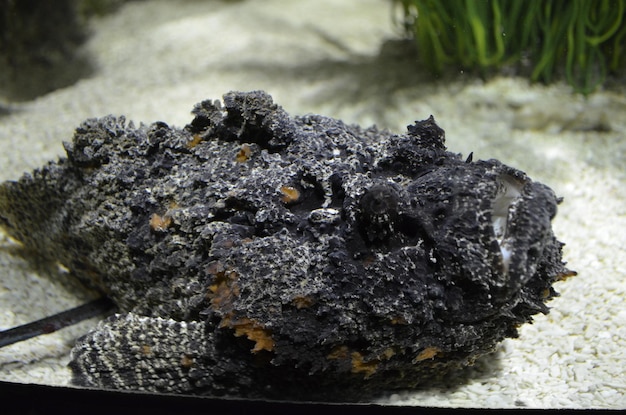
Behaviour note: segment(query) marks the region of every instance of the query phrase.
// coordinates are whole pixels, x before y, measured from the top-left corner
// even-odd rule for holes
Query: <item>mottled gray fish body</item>
[[[348,125],[338,120],[317,115],[291,117],[261,91],[225,94],[223,103],[205,101],[196,106],[192,123],[180,130],[159,122],[137,128],[114,116],[88,120],[77,129],[73,141],[65,145],[68,157],[0,187],[0,223],[13,238],[66,266],[85,283],[98,288],[116,302],[121,313],[102,322],[75,345],[71,364],[76,384],[95,387],[181,393],[299,399],[360,400],[386,390],[418,386],[490,352],[504,338],[517,336],[517,326],[548,310],[544,303],[556,294],[551,284],[572,273],[563,266],[560,244],[550,228],[558,203],[553,191],[495,160],[466,161],[445,149],[444,134],[432,118],[409,126],[406,135]]]

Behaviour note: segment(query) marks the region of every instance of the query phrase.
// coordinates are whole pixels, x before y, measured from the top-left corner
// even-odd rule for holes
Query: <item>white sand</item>
[[[546,183],[565,199],[553,224],[558,237],[567,243],[564,256],[579,275],[556,285],[562,296],[550,302],[551,313],[522,328],[520,339],[505,341],[497,353],[477,365],[471,378],[452,388],[436,387],[394,395],[382,400],[391,404],[483,407],[626,408],[626,307],[626,177],[626,90],[597,92],[587,99],[572,94],[566,85],[540,86],[518,79],[500,78],[484,83],[461,75],[458,80],[434,83],[415,69],[416,62],[403,56],[392,42],[381,49],[384,40],[398,38],[400,31],[392,26],[390,1],[339,2],[330,0],[199,1],[172,0],[130,3],[119,12],[96,22],[88,48],[99,65],[93,77],[20,106],[18,111],[0,118],[0,180],[12,179],[64,153],[60,142],[71,139],[73,129],[84,119],[111,113],[146,122],[161,120],[181,127],[191,120],[189,111],[199,100],[220,98],[228,90],[266,89],[290,114],[320,113],[363,125],[375,124],[402,132],[406,125],[433,114],[446,131],[449,150],[467,154],[474,150],[474,159],[495,158],[527,172],[533,179]],[[0,328],[7,328],[81,303],[91,295],[70,282],[63,272],[15,255],[15,246],[0,233]],[[89,322],[0,350],[0,380],[66,385],[70,375],[66,365],[71,344],[95,322]],[[598,125],[610,128],[608,132],[596,132]]]

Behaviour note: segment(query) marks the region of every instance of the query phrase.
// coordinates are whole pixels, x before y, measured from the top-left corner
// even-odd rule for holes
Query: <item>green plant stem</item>
[[[562,75],[577,91],[587,94],[603,83],[608,73],[623,71],[626,59],[624,53],[626,42],[626,0],[526,0],[522,1],[502,0],[394,0],[401,5],[407,18],[412,15],[411,23],[406,27],[415,38],[423,63],[437,75],[450,66],[477,71],[483,76],[506,65],[519,65],[530,60],[531,67],[529,76],[532,81],[551,82]]]

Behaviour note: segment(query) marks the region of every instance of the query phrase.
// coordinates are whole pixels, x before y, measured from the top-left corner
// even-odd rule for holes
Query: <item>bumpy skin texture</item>
[[[0,222],[10,235],[69,268],[79,279],[102,290],[118,304],[120,313],[100,323],[96,329],[78,341],[70,362],[76,385],[180,393],[300,399],[360,400],[389,389],[413,387],[456,367],[470,364],[506,337],[517,337],[516,327],[538,312],[548,312],[544,302],[555,295],[551,283],[570,274],[561,259],[561,243],[552,235],[551,224],[558,201],[551,189],[494,160],[472,162],[445,150],[444,133],[431,118],[411,125],[405,135],[344,125],[341,121],[316,115],[291,117],[264,92],[226,93],[223,105],[206,101],[195,106],[193,123],[180,130],[159,122],[136,129],[122,118],[108,117],[86,121],[78,128],[65,158],[0,187]]]

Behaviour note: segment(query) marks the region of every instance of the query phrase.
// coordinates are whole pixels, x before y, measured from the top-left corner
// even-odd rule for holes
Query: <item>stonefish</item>
[[[114,300],[118,313],[102,321],[94,330],[77,341],[70,362],[75,385],[168,393],[289,399],[362,400],[393,389],[408,388],[431,381],[451,369],[473,363],[507,337],[517,337],[517,328],[534,314],[549,311],[544,302],[556,295],[552,283],[574,273],[565,268],[559,243],[550,229],[559,201],[552,190],[496,160],[474,161],[446,150],[443,131],[432,118],[409,125],[406,135],[349,125],[321,115],[289,116],[267,93],[228,92],[221,102],[203,101],[194,108],[192,122],[181,130],[160,122],[136,128],[120,116],[86,120],[65,147],[68,156],[0,187],[0,224],[8,234],[27,247],[64,265],[80,280]]]

